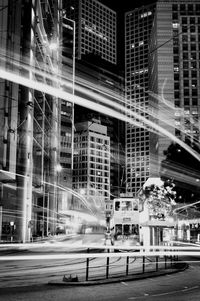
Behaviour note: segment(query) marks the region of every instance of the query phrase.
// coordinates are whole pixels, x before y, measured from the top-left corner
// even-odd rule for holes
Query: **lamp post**
[[[63,28],[65,28],[68,30],[73,30],[73,45],[72,62],[72,95],[76,94],[75,93],[75,50],[76,52],[75,43],[75,37],[76,33],[75,32],[76,28],[76,24],[74,20],[70,19],[65,16],[63,16],[63,21],[66,21],[66,23],[63,22]],[[73,170],[73,163],[74,145],[74,102],[72,102],[72,106],[71,111],[72,109],[71,116],[72,127],[71,134],[71,144],[72,142],[71,149],[72,154],[71,157],[71,167]],[[68,22],[72,23],[72,29],[71,27],[68,23]]]
[[[59,188],[60,178],[60,174],[62,170],[62,166],[59,164],[57,164],[56,167],[56,173],[57,177],[56,186],[57,184],[56,190],[57,194],[56,192],[56,216],[57,214],[56,223],[58,227],[59,213]]]

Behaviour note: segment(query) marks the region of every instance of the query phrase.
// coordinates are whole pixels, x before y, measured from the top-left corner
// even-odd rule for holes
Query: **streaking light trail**
[[[0,70],[1,78],[14,82],[18,84],[23,85],[29,88],[43,92],[75,104],[86,107],[88,108],[105,114],[105,107],[107,116],[108,115],[129,123],[133,125],[141,127],[143,122],[147,126],[149,131],[153,129],[161,133],[173,141],[177,143],[181,146],[199,161],[200,161],[199,155],[193,150],[189,146],[174,135],[165,129],[153,122],[142,116],[141,115],[129,110],[123,106],[119,104],[112,102],[107,99],[101,98],[98,94],[98,100],[102,100],[102,104],[98,103],[94,105],[94,101],[79,96],[73,95],[71,93],[58,89],[60,88],[50,86],[50,85],[36,81],[14,73],[4,70],[1,66]],[[140,122],[136,122],[135,118],[140,120]],[[113,106],[112,108],[108,107],[108,104]],[[88,98],[90,95],[90,91],[88,91]],[[93,97],[93,93],[91,96]]]

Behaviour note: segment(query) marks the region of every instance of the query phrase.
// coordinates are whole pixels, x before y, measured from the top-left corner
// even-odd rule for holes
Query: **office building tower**
[[[91,94],[95,92],[98,98],[101,95],[116,103],[117,102],[123,106],[124,82],[124,77],[117,65],[116,30],[116,13],[98,1],[93,1],[67,1],[64,5],[64,15],[68,18],[75,20],[76,59],[75,94],[87,99],[89,97],[95,104],[96,100],[94,94],[92,98]],[[89,109],[84,107],[84,101],[82,106],[75,105],[74,118],[75,122],[84,121],[91,121],[93,118],[100,121],[102,125],[106,126],[108,131],[108,136],[110,137],[111,153],[111,176],[110,180],[111,188],[111,198],[119,196],[121,192],[124,192],[125,172],[124,134],[124,123],[113,116],[108,116],[99,112],[95,111],[95,105]],[[81,92],[85,89],[88,93]]]
[[[120,193],[124,192],[125,172],[125,139],[124,135],[125,129],[125,122],[116,118],[113,114],[113,116],[106,115],[106,108],[105,110],[105,114],[95,111],[95,104],[97,101],[97,97],[101,97],[120,105],[124,108],[124,79],[121,72],[118,70],[117,66],[109,64],[98,57],[99,56],[88,55],[76,63],[76,85],[84,89],[79,95],[85,95],[86,99],[90,98],[94,102],[94,106],[89,109],[82,106],[75,106],[75,115],[74,113],[75,122],[91,121],[95,119],[103,125],[107,127],[107,134],[110,138],[110,150],[111,154],[110,161],[110,185],[111,199],[120,195]],[[95,90],[95,95],[91,96]],[[107,101],[105,101],[105,105],[107,105]],[[85,91],[85,94],[82,92]]]
[[[73,151],[74,129],[74,104],[66,99],[61,99],[60,124],[60,171],[58,174],[58,180],[59,184],[69,190],[60,190],[59,193],[58,211],[60,218],[64,218],[63,214],[68,210],[68,206],[72,197],[72,180],[73,158]],[[60,65],[61,82],[62,90],[70,94],[74,95],[75,89],[75,22],[72,20],[67,18],[64,9],[59,21],[61,30],[60,36],[62,53],[62,65]]]
[[[175,135],[187,144],[194,145],[199,143],[199,97],[200,93],[198,85],[200,80],[199,69],[199,59],[200,29],[199,25],[200,19],[200,1],[167,1],[167,4],[163,1],[158,1],[157,6],[155,27],[153,25],[151,44],[151,60],[155,62],[155,66],[157,69],[157,86],[153,85],[155,92],[161,93],[161,85],[164,80],[169,81],[168,87],[164,87],[164,96],[174,107],[173,116],[175,131]],[[152,70],[151,77],[151,83],[155,82],[155,71]],[[171,90],[171,98],[166,96],[165,93],[170,93],[167,89]],[[166,61],[167,54],[169,56]]]
[[[134,113],[146,118],[149,118],[148,112],[149,102],[149,97],[148,93],[149,85],[149,64],[148,57],[149,41],[154,15],[155,5],[149,5],[134,10],[125,14],[125,63],[126,71],[125,69],[126,95],[126,107],[129,112],[128,115],[133,122],[140,122],[141,127],[130,123],[126,123],[126,192],[132,194],[134,197],[151,174],[150,165],[150,149],[151,133],[143,126],[143,122],[130,114]]]
[[[57,166],[59,162],[59,155],[60,111],[60,105],[58,97],[46,94],[46,90],[41,88],[38,83],[42,83],[48,87],[58,88],[58,68],[60,63],[59,42],[60,27],[58,21],[60,9],[60,1],[55,1],[51,4],[47,1],[3,1],[0,11],[1,32],[0,37],[0,48],[1,54],[0,67],[10,73],[10,77],[2,78],[0,84],[0,101],[1,105],[0,116],[0,149],[1,188],[0,211],[0,237],[4,240],[28,242],[36,236],[45,236],[50,232],[55,233],[57,213]],[[17,76],[14,80],[13,74],[23,78],[21,82]]]
[[[198,100],[199,96],[199,27],[200,1],[158,1],[151,5],[142,7],[126,14],[126,66],[127,100],[128,106],[132,112],[136,112],[154,122],[160,129],[158,133],[157,128],[154,133],[132,125],[127,125],[127,181],[128,185],[127,190],[136,194],[144,182],[149,177],[159,175],[159,167],[160,163],[164,157],[163,152],[173,140],[173,135],[183,141],[190,145],[197,146],[199,142],[199,104]]]
[[[110,143],[110,139],[107,135],[107,128],[94,120],[93,122],[84,122],[75,124],[76,130],[75,134],[74,155],[73,184],[73,189],[77,192],[83,195],[87,202],[82,202],[79,200],[74,199],[71,209],[81,210],[85,209],[88,213],[92,212],[99,219],[105,219],[106,210],[110,210]]]
[[[65,9],[66,17],[75,21],[76,25],[76,52],[77,58],[81,59],[82,55],[93,53],[97,54],[103,59],[115,65],[117,61],[116,44],[116,12],[112,10],[98,1],[94,0],[71,0],[63,3],[63,8]]]

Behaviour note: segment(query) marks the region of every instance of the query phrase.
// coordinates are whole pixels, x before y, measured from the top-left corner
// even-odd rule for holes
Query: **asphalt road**
[[[5,301],[18,301],[16,300],[25,301],[48,301],[52,300],[57,301],[115,301],[137,300],[154,301],[160,300],[163,301],[200,301],[200,264],[197,257],[197,262],[191,262],[189,268],[183,272],[179,272],[175,274],[171,274],[159,277],[154,277],[141,280],[129,281],[112,284],[85,286],[50,286],[46,285],[20,288],[4,289],[0,289],[0,300]]]
[[[45,284],[49,282],[58,281],[62,282],[63,276],[69,277],[70,275],[73,277],[78,276],[79,282],[86,280],[86,258],[72,258],[68,259],[50,259],[20,260],[10,260],[1,261],[0,270],[0,289],[8,287],[15,287]],[[105,253],[105,258],[89,258],[89,267],[88,280],[99,279],[106,279],[107,258]],[[126,258],[120,256],[120,252],[118,257],[109,259],[109,277],[116,276],[126,276]],[[138,272],[142,273],[142,258],[129,257],[129,274]],[[155,261],[146,261],[146,270],[155,270]],[[159,266],[164,268],[164,262],[160,262]],[[22,252],[19,256],[23,257]],[[41,255],[37,254],[38,258]]]
[[[178,301],[194,301],[200,300],[200,257],[183,259],[189,261],[189,268],[183,272],[157,277],[153,277],[141,280],[130,281],[100,285],[82,286],[62,286],[48,285],[48,281],[55,279],[60,279],[66,272],[66,267],[69,268],[68,273],[73,266],[73,272],[76,264],[79,270],[85,267],[85,260],[83,263],[79,258],[79,262],[71,260],[65,262],[61,261],[53,262],[52,260],[44,262],[40,260],[32,262],[14,261],[10,261],[0,262],[0,300],[5,301],[15,300],[38,301],[54,300],[55,301],[102,301],[106,300],[110,301],[115,300],[115,301],[136,300],[154,301],[159,300],[164,301],[169,300]],[[105,267],[105,263],[101,262],[102,259],[98,258],[98,263],[99,267]],[[37,253],[42,250],[34,249]],[[51,250],[44,249],[46,253]]]

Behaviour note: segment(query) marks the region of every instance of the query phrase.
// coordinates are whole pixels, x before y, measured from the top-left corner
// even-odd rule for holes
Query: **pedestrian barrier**
[[[102,256],[100,264],[98,262],[98,256],[96,259],[93,250],[88,248],[87,251],[88,255],[85,259],[85,267],[79,268],[73,270],[74,277],[68,276],[70,277],[64,276],[63,281],[67,282],[90,281],[108,279],[112,278],[127,277],[150,272],[157,272],[161,270],[164,270],[176,268],[178,260],[179,260],[177,255],[168,255],[160,256],[151,254],[147,256],[143,256],[136,251],[135,253],[127,251],[125,256],[123,250],[119,250],[107,248],[101,250],[104,254],[103,260],[105,259],[104,263],[102,263]],[[110,254],[113,252],[114,250],[114,254]],[[91,257],[92,254],[95,257]],[[116,260],[110,260],[114,258]]]

